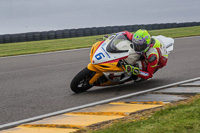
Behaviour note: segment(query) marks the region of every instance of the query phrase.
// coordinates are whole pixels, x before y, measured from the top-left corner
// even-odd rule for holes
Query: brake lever
[[[124,73],[125,71],[124,67],[125,69],[125,61],[123,60],[124,61],[120,60],[119,59],[119,63],[120,67],[124,70]]]

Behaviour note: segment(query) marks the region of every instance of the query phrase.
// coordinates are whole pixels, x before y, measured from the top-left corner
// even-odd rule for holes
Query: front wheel
[[[70,85],[72,91],[76,93],[80,93],[86,91],[92,87],[94,85],[89,84],[89,80],[94,76],[95,72],[88,70],[87,67],[85,68],[76,75],[73,79]]]

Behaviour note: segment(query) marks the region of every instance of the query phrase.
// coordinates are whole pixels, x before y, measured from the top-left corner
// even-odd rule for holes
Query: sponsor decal
[[[106,43],[105,42],[100,46],[104,47]]]
[[[171,43],[167,45],[166,48],[168,48],[174,44]]]
[[[102,47],[101,47],[108,57],[111,58],[107,51]]]
[[[147,76],[149,76],[149,74],[144,72],[140,71],[140,75]]]

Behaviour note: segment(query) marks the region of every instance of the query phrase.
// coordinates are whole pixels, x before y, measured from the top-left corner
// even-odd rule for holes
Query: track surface
[[[0,125],[32,117],[65,109],[106,99],[131,93],[152,88],[193,78],[199,77],[200,73],[199,67],[200,65],[200,37],[189,37],[187,38],[181,38],[175,39],[175,44],[174,51],[169,56],[169,60],[167,66],[157,72],[152,80],[136,84],[131,82],[127,84],[113,87],[94,87],[89,91],[79,94],[74,94],[70,89],[70,83],[73,77],[89,63],[89,55],[90,49],[85,49],[66,51],[51,53],[32,55],[12,57],[0,58],[0,121]]]

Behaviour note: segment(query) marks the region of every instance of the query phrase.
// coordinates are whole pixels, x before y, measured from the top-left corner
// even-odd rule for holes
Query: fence
[[[70,29],[59,30],[53,31],[34,32],[23,33],[17,34],[10,34],[0,35],[0,43],[9,43],[18,42],[33,41],[44,40],[55,39],[68,38],[77,37],[90,36],[107,34],[114,33],[127,30],[127,31],[131,32],[135,31],[139,29],[143,29],[152,30],[163,29],[176,28],[181,27],[200,26],[200,22],[187,22],[183,23],[167,23],[155,24],[151,24],[143,25],[145,24],[139,25],[134,25],[116,26],[97,27],[88,28]]]

